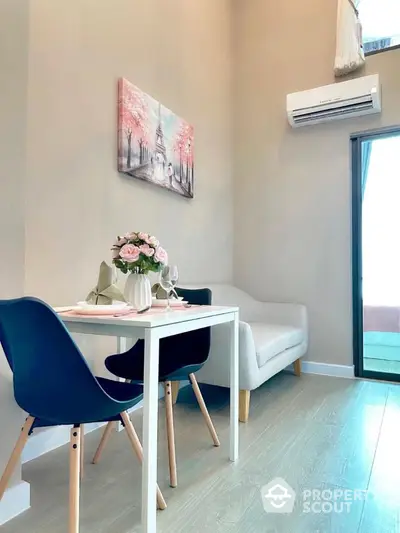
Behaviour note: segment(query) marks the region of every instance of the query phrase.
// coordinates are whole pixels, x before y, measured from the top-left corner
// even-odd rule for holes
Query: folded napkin
[[[167,299],[167,292],[161,287],[160,283],[155,283],[152,287],[152,295],[156,297],[158,299]],[[174,289],[173,288],[170,294],[170,299],[177,298],[177,297],[176,293]]]
[[[86,301],[91,304],[98,305],[112,305],[113,300],[126,301],[122,293],[117,286],[112,283],[112,268],[103,261],[100,266],[98,281],[96,287],[87,295]]]

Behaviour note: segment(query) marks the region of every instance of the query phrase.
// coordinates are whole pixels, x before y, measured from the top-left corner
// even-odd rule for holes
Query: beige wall
[[[295,130],[289,129],[285,114],[285,94],[334,82],[332,70],[335,50],[335,28],[337,0],[291,0],[279,3],[262,0],[236,0],[234,28],[235,41],[234,160],[236,190],[235,201],[235,277],[238,284],[252,293],[269,300],[304,302],[308,306],[310,321],[310,360],[348,365],[352,364],[351,264],[351,189],[349,135],[353,132],[400,123],[400,50],[367,57],[367,69],[360,74],[380,73],[383,87],[383,113],[379,116],[350,120]]]
[[[183,282],[232,280],[233,189],[231,176],[230,71],[230,0],[206,0],[196,3],[186,0],[113,0],[31,0],[0,0],[0,61],[1,83],[0,118],[0,299],[33,293],[53,304],[67,304],[84,298],[95,282],[100,261],[110,257],[110,247],[117,233],[138,229],[154,233],[169,251],[170,261],[178,263]],[[120,76],[126,77],[192,123],[195,128],[195,199],[191,201],[162,189],[119,175],[116,170],[117,81]],[[19,429],[22,415],[12,399],[10,378],[5,359],[0,357],[0,421],[9,428],[8,438],[0,438],[0,472]],[[111,351],[111,344],[102,340],[79,339],[88,353]]]
[[[137,2],[130,0],[74,0],[68,3],[57,0],[34,0],[31,4],[29,54],[27,187],[26,220],[26,291],[40,296],[54,304],[73,302],[84,297],[95,281],[99,261],[110,256],[109,248],[116,234],[137,229],[153,232],[167,248],[171,262],[179,264],[183,281],[219,281],[232,279],[232,198],[230,138],[230,34],[229,1],[148,0]],[[119,175],[116,170],[116,98],[117,78],[124,76],[195,125],[195,200],[189,200],[151,185]]]
[[[196,5],[185,0],[134,2],[123,0],[113,2],[44,0],[30,1],[29,68],[27,73],[26,47],[28,2],[2,1],[1,63],[6,66],[2,90],[0,132],[1,168],[0,225],[2,253],[0,265],[1,294],[8,297],[23,292],[24,227],[25,223],[25,290],[54,303],[67,303],[83,297],[93,284],[99,262],[108,256],[109,246],[116,233],[137,227],[156,233],[168,250],[172,261],[178,263],[185,282],[230,280],[232,276],[232,199],[230,133],[234,133],[235,215],[234,277],[241,286],[265,299],[302,301],[308,305],[311,334],[310,360],[351,364],[351,301],[349,133],[399,122],[400,54],[399,50],[369,57],[365,73],[379,72],[382,78],[384,111],[381,116],[351,120],[296,130],[288,128],[285,113],[285,93],[333,82],[332,67],[335,42],[336,0],[271,3],[260,0],[234,0],[233,55],[234,64],[232,129],[230,107],[230,0],[204,0]],[[116,81],[122,74],[196,125],[196,198],[192,201],[116,173]],[[27,156],[24,143],[27,116]],[[26,164],[28,178],[23,188]]]
[[[1,248],[0,259],[0,299],[21,295],[23,291],[24,249],[24,205],[26,109],[27,73],[28,5],[28,1],[3,0],[0,4],[0,73],[1,85],[0,108],[0,244]]]
[[[23,295],[24,269],[24,204],[25,158],[26,107],[27,73],[28,0],[1,0],[0,7],[0,177],[0,299]],[[3,432],[0,441],[0,472],[2,472],[15,441],[18,436],[23,419],[23,414],[18,408],[13,400],[11,374],[0,345],[0,419],[2,427],[8,430]],[[17,468],[12,483],[17,483],[20,478],[20,472]],[[0,520],[8,511],[0,503]]]

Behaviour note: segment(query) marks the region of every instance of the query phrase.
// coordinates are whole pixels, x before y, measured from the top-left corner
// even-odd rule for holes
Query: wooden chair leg
[[[249,416],[250,400],[250,391],[248,390],[240,390],[239,397],[239,421],[243,423],[247,423],[248,421]]]
[[[218,437],[214,426],[208,411],[202,395],[196,378],[194,374],[190,374],[189,376],[195,395],[204,418],[212,438],[214,446],[220,446],[220,442]]]
[[[70,501],[69,518],[69,533],[79,533],[79,508],[80,486],[80,454],[81,432],[81,427],[74,427],[71,429],[70,440],[70,478],[69,497]]]
[[[103,451],[110,436],[113,429],[114,423],[115,422],[108,422],[105,429],[103,433],[98,447],[92,460],[92,464],[97,464],[99,461]]]
[[[141,464],[143,461],[143,449],[137,434],[127,412],[121,412],[120,415],[124,424],[126,433],[131,443],[133,449]],[[167,506],[163,496],[157,484],[157,504],[159,509],[162,510],[166,509]]]
[[[299,357],[294,363],[294,372],[297,377],[300,377],[301,373],[301,360]]]
[[[174,488],[177,486],[177,473],[176,462],[175,439],[174,429],[173,410],[173,393],[170,380],[165,383],[165,392],[166,414],[167,441],[168,445],[169,461],[170,483],[170,486]]]
[[[173,381],[172,383],[171,381],[171,385],[172,403],[175,404],[176,404],[178,398],[180,383],[179,381]]]
[[[17,463],[21,455],[28,438],[29,434],[34,422],[35,418],[30,416],[26,420],[23,426],[20,434],[18,438],[8,462],[2,475],[0,482],[0,500],[2,499],[11,477],[15,469]]]
[[[82,480],[84,475],[84,426],[82,423],[81,427],[80,436],[80,480]]]

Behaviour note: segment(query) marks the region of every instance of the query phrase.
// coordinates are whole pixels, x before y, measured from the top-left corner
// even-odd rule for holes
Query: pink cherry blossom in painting
[[[123,173],[136,178],[153,183],[192,199],[194,192],[194,131],[192,126],[153,98],[125,79],[120,79],[118,94],[119,121],[118,130],[118,170]]]

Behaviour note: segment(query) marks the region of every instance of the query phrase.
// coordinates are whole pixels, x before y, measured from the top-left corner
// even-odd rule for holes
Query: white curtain
[[[342,76],[358,69],[364,64],[365,60],[362,42],[362,28],[358,16],[358,12],[352,0],[338,0],[337,26],[336,47],[335,67],[334,68],[335,76]]]

